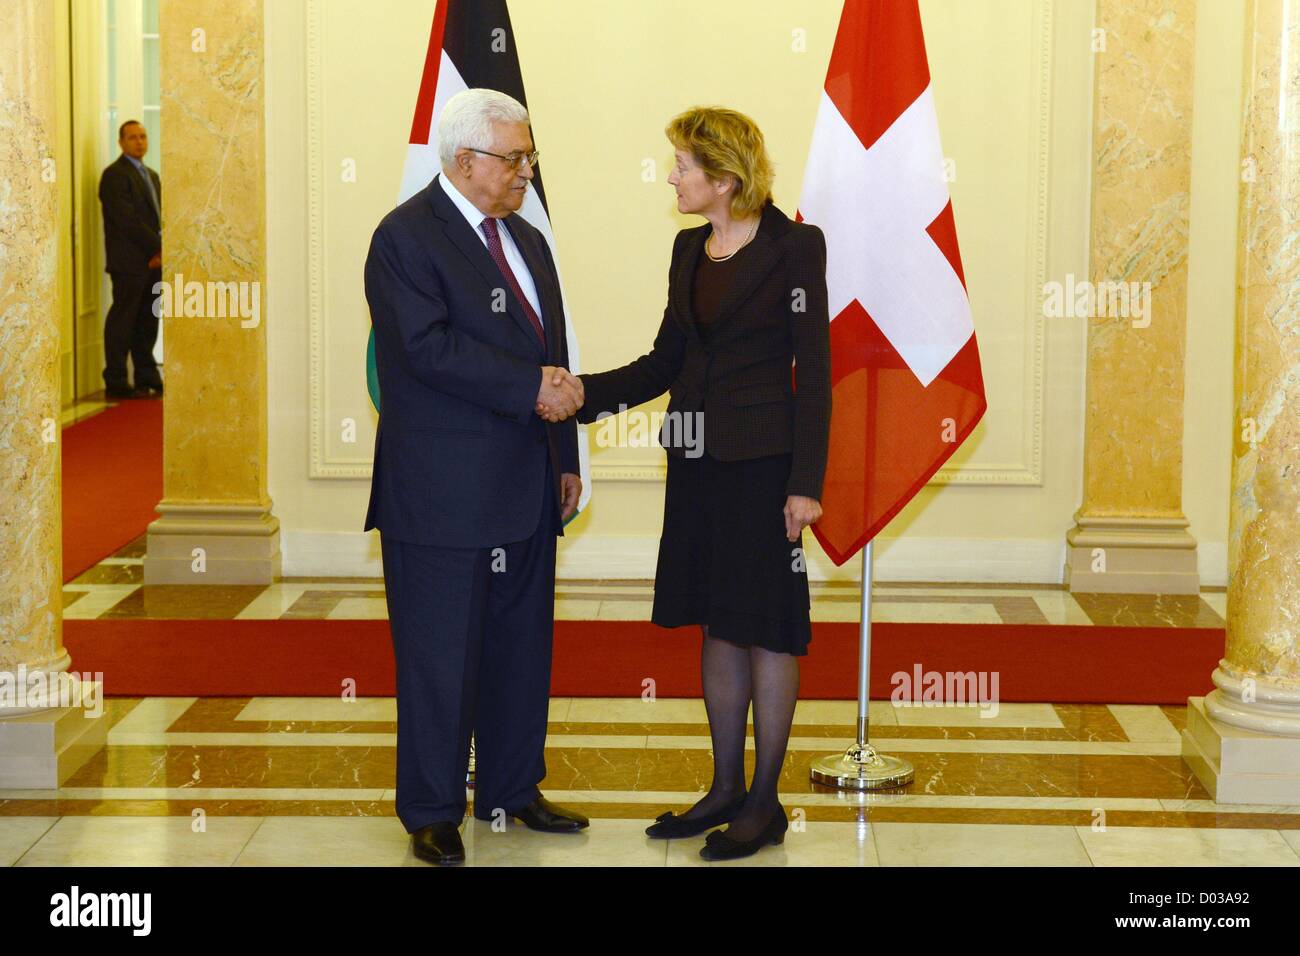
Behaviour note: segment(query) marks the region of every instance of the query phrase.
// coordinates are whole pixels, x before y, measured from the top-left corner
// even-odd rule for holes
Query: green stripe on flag
[[[380,409],[380,394],[375,352],[375,338],[373,326],[369,334],[366,359],[366,373],[368,390],[371,400],[377,413]]]

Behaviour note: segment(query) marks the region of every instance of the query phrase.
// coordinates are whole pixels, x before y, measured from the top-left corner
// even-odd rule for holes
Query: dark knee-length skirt
[[[801,538],[792,544],[786,537],[783,511],[792,458],[787,454],[731,462],[719,461],[706,453],[695,459],[668,455],[664,519],[655,582],[652,622],[667,627],[707,624],[710,635],[732,643],[803,656],[811,639],[809,589]]]

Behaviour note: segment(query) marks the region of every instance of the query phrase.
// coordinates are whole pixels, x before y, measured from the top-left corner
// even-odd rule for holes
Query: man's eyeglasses
[[[461,147],[472,151],[502,159],[513,169],[518,169],[522,163],[526,160],[529,166],[535,168],[539,159],[539,151],[535,150],[527,153],[515,152],[505,155],[471,147]]]

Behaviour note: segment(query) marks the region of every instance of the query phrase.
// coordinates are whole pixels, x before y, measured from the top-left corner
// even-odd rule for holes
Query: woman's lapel
[[[718,314],[711,325],[714,330],[725,320],[736,313],[769,274],[780,258],[772,235],[784,215],[769,203],[763,210],[759,228],[749,246],[739,253],[740,259],[734,278],[723,297]],[[706,226],[693,231],[684,248],[672,283],[674,311],[687,334],[697,341],[699,337],[692,305],[693,282],[700,256],[705,254],[705,244],[711,230]]]

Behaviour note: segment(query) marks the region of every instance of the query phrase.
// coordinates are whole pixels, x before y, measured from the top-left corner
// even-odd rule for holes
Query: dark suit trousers
[[[548,461],[545,495],[538,528],[527,540],[485,548],[465,549],[434,547],[393,540],[381,534],[384,575],[397,675],[397,815],[409,833],[436,821],[461,822],[466,808],[466,777],[471,733],[476,736],[475,817],[491,820],[495,809],[512,813],[539,796],[538,785],[545,776],[544,749],[547,727],[554,614],[554,581],[558,516]]]
[[[134,368],[134,382],[137,387],[161,384],[161,379],[152,353],[157,340],[159,320],[153,313],[154,295],[152,291],[155,283],[161,281],[161,269],[154,269],[145,274],[111,273],[112,303],[106,318],[104,332],[105,367],[103,375],[107,388],[129,388],[126,360],[129,352]]]

